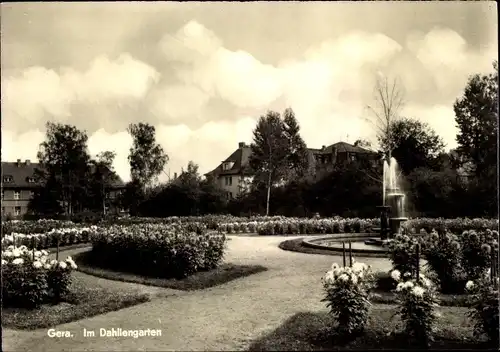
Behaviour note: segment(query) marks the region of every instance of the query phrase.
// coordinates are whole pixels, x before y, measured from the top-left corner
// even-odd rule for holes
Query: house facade
[[[29,203],[33,196],[36,189],[40,187],[35,178],[35,170],[40,167],[39,163],[33,163],[29,160],[22,161],[19,159],[15,162],[2,162],[1,199],[1,213],[2,217],[20,218],[27,213]],[[114,199],[121,193],[125,186],[122,180],[118,180],[112,186],[107,189],[107,198]]]
[[[205,175],[208,178],[213,178],[220,188],[226,192],[228,199],[234,198],[242,192],[246,190],[251,182],[252,176],[248,168],[248,163],[251,152],[251,147],[243,142],[240,142],[237,149],[227,158],[220,163],[216,168]],[[380,155],[367,149],[344,142],[339,142],[326,147],[325,145],[320,149],[307,148],[308,153],[309,169],[308,174],[311,179],[314,179],[333,169],[336,164],[346,162],[352,162],[362,157],[366,157],[371,160],[375,161],[380,159]]]

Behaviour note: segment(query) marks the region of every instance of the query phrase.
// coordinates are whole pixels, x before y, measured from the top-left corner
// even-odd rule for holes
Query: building
[[[216,168],[205,175],[208,178],[213,178],[220,188],[227,192],[228,199],[235,197],[249,186],[252,176],[248,167],[248,162],[251,152],[251,147],[240,141],[237,148],[229,157],[224,160]],[[338,142],[327,147],[325,146],[319,149],[308,148],[309,168],[309,174],[312,179],[319,177],[324,173],[330,171],[334,165],[343,162],[350,162],[362,157],[366,157],[371,160],[380,160],[380,154],[367,149],[344,142]]]
[[[235,197],[246,189],[251,181],[252,177],[248,170],[249,159],[251,152],[251,148],[243,142],[240,142],[237,149],[219,165],[213,170],[204,175],[208,178],[212,178],[217,183],[219,187],[225,191],[228,199],[234,198]]]
[[[2,217],[7,216],[15,218],[19,218],[27,213],[29,203],[34,194],[34,192],[40,185],[35,178],[35,170],[40,167],[38,163],[32,163],[29,159],[22,162],[19,158],[16,162],[2,162],[1,204],[2,208]],[[111,199],[115,199],[125,187],[123,180],[119,179],[107,190],[107,196]]]

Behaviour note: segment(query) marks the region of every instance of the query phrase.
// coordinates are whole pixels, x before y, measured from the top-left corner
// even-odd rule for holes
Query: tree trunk
[[[266,216],[269,216],[269,207],[270,201],[271,183],[271,172],[269,172],[267,188],[267,193],[266,210]]]

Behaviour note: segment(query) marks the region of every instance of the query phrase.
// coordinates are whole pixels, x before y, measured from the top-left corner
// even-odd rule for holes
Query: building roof
[[[205,176],[234,175],[242,173],[248,164],[251,151],[251,147],[243,143],[240,143],[238,148],[228,157],[222,162],[213,170],[205,174]],[[225,162],[233,162],[231,169],[227,170],[222,169]]]
[[[338,152],[342,153],[344,152],[353,153],[368,153],[372,154],[376,152],[357,146],[355,146],[345,142],[337,142],[325,148],[320,150],[321,153],[329,154],[333,152],[335,148]]]
[[[2,172],[2,188],[31,188],[40,186],[38,183],[29,182],[29,179],[34,177],[35,173],[35,170],[40,168],[40,163],[34,163],[29,160],[23,161],[19,160],[16,162],[3,162],[3,160],[1,164]],[[117,174],[117,178],[112,184],[112,186],[118,188],[124,187],[124,183]],[[3,178],[7,176],[11,176],[13,180],[12,182],[3,182]]]

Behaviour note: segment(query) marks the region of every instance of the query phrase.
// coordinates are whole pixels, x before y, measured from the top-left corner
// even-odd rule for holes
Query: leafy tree
[[[57,123],[47,122],[46,140],[40,144],[38,155],[40,167],[36,172],[36,176],[40,182],[47,187],[50,185],[50,191],[53,195],[57,194],[57,199],[62,202],[65,214],[70,215],[77,209],[82,210],[84,204],[87,196],[87,180],[90,172],[89,165],[90,157],[87,150],[87,142],[88,138],[85,132],[80,131],[74,126]],[[49,192],[48,189],[43,192]]]
[[[152,186],[168,161],[168,157],[161,146],[156,142],[155,127],[146,123],[129,124],[128,131],[133,139],[133,146],[131,147],[128,159],[130,164],[132,180],[143,189],[143,193],[148,188]]]
[[[300,135],[300,127],[297,121],[294,113],[292,109],[290,107],[284,111],[283,117],[284,127],[284,135],[288,142],[288,163],[291,173],[291,177],[295,176],[302,177],[307,173],[309,165],[308,151],[305,143]]]
[[[456,121],[459,131],[457,135],[458,146],[457,151],[464,159],[464,161],[471,161],[475,166],[477,176],[492,167],[496,168],[497,160],[498,111],[498,61],[493,62],[494,72],[487,75],[482,75],[476,74],[470,78],[465,88],[464,95],[455,101],[454,108],[456,117]]]
[[[92,173],[90,183],[92,187],[92,197],[94,201],[93,207],[97,209],[101,208],[105,216],[106,214],[106,207],[111,204],[107,204],[107,190],[115,183],[119,180],[119,178],[113,169],[113,163],[116,153],[109,151],[105,151],[98,154],[95,159],[91,160],[91,165]]]
[[[390,127],[389,136],[381,136],[379,140],[380,145],[386,150],[392,148],[392,155],[397,161],[402,172],[407,175],[416,168],[435,165],[440,154],[444,152],[444,144],[442,140],[428,124],[417,120],[407,118],[403,118],[393,122]]]
[[[261,116],[253,133],[253,142],[251,145],[251,154],[249,160],[249,164],[255,175],[253,180],[257,184],[265,184],[267,190],[266,211],[266,215],[269,215],[269,205],[271,190],[272,186],[281,183],[284,179],[290,167],[290,160],[291,150],[290,141],[285,134],[285,125],[279,113],[269,110],[265,116]]]

